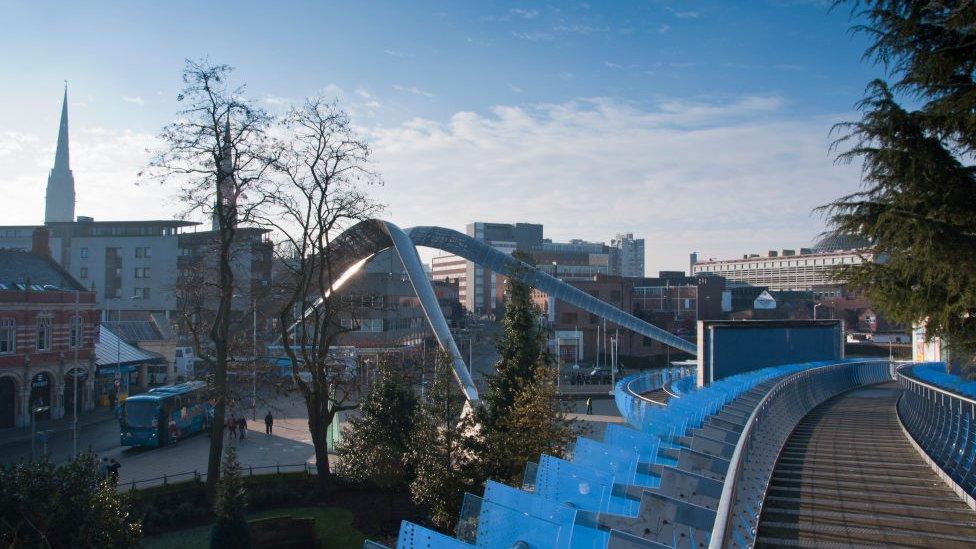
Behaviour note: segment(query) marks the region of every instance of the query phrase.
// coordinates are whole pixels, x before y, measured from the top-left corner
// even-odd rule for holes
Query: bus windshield
[[[139,401],[124,402],[123,411],[123,418],[126,425],[137,428],[149,428],[154,427],[153,423],[158,417],[158,404],[154,402]]]

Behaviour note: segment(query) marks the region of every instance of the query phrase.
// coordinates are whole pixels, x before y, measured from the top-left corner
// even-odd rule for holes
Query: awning
[[[95,346],[96,362],[99,372],[106,367],[114,368],[118,364],[124,366],[167,362],[163,356],[153,352],[147,351],[131,345],[122,340],[106,326],[100,326],[99,333],[99,339]]]

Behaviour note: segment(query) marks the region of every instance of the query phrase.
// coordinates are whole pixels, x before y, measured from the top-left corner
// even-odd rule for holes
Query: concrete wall
[[[844,357],[844,329],[842,320],[776,320],[772,321],[698,321],[698,385],[703,386],[720,379],[744,372],[776,365],[827,360],[836,360]]]

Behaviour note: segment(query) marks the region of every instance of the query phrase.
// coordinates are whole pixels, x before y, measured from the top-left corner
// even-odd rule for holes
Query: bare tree
[[[194,213],[210,214],[213,219],[213,257],[218,277],[212,284],[215,295],[211,301],[197,301],[194,306],[184,309],[183,324],[192,338],[196,352],[212,372],[211,391],[215,403],[214,423],[217,428],[212,436],[208,460],[207,493],[212,498],[219,478],[223,444],[218,427],[223,424],[227,399],[227,367],[232,338],[232,301],[235,293],[234,258],[238,225],[253,220],[267,200],[265,177],[270,163],[267,131],[272,117],[244,98],[244,87],[228,84],[233,68],[204,61],[188,60],[183,71],[183,88],[177,99],[185,107],[177,113],[178,119],[164,127],[159,137],[161,143],[140,177],[177,185],[187,215]]]
[[[263,220],[281,239],[279,245],[280,263],[287,271],[279,287],[278,327],[282,348],[292,367],[292,378],[306,404],[320,487],[324,490],[330,486],[331,472],[327,444],[327,430],[338,412],[349,407],[356,384],[348,362],[335,355],[334,349],[340,335],[351,328],[349,308],[334,290],[345,266],[332,244],[335,237],[354,223],[372,217],[381,207],[363,192],[366,186],[382,183],[379,176],[370,169],[370,148],[353,132],[348,115],[335,103],[321,98],[312,98],[282,118],[282,139],[273,165],[276,184],[274,213]]]

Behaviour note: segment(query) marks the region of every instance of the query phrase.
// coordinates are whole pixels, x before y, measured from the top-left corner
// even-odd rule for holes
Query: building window
[[[37,320],[37,337],[36,342],[38,351],[50,351],[52,342],[52,319],[49,317],[42,317]]]
[[[151,247],[135,247],[135,258],[151,258]]]
[[[16,327],[15,321],[12,319],[6,318],[4,319],[0,319],[0,354],[9,354],[13,353],[15,349]]]
[[[81,259],[85,259],[89,258],[89,250],[87,247],[84,247],[80,248],[80,257]]]
[[[88,268],[86,267],[80,267],[79,274],[79,278],[83,279],[87,279],[88,277]]]
[[[83,319],[79,316],[75,316],[71,318],[69,330],[69,348],[74,349],[82,347]]]
[[[135,288],[135,292],[134,294],[137,299],[150,299],[150,288]]]
[[[135,278],[150,278],[150,267],[136,267],[135,270]]]

